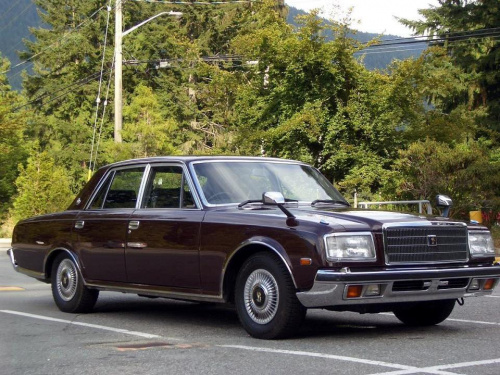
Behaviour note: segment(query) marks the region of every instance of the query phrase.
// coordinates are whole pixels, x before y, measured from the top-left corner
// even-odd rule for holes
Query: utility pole
[[[114,114],[115,118],[114,133],[114,137],[115,143],[121,143],[122,141],[122,100],[122,60],[123,62],[122,53],[122,0],[115,0],[115,77]]]
[[[123,0],[115,0],[115,89],[114,102],[115,114],[114,137],[115,143],[122,143],[122,137],[123,118],[122,111],[122,71],[123,67],[122,46],[122,41],[123,37],[145,24],[162,15],[166,15],[178,17],[182,16],[182,12],[175,12],[171,11],[167,12],[161,12],[155,16],[151,17],[132,27],[126,31],[122,31],[123,27],[122,25],[123,21],[122,16],[122,6]]]

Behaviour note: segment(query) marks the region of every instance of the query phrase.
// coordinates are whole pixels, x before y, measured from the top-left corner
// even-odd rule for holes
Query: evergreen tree
[[[31,153],[26,167],[20,166],[20,173],[16,181],[16,186],[18,190],[18,194],[14,199],[11,213],[15,221],[33,216],[64,210],[71,202],[73,198],[73,194],[70,188],[71,181],[63,167],[57,166],[52,157],[46,152],[41,152],[35,149]]]
[[[8,208],[11,204],[11,199],[16,191],[14,182],[18,174],[17,167],[19,163],[24,163],[26,156],[26,152],[24,148],[24,141],[22,133],[25,125],[25,114],[13,110],[22,104],[22,100],[18,94],[11,90],[6,77],[3,73],[0,77],[0,177],[0,224],[3,220]],[[9,66],[8,60],[0,57],[0,71],[7,71]]]
[[[468,92],[461,97],[451,97],[449,103],[451,107],[463,104],[467,105],[469,109],[481,107],[486,108],[488,115],[485,125],[496,131],[500,131],[500,42],[495,31],[500,24],[500,2],[496,0],[439,0],[439,6],[420,10],[420,14],[424,17],[424,21],[401,20],[404,24],[412,28],[416,34],[442,37],[445,41],[438,43],[446,49],[452,61],[470,75],[470,83]]]

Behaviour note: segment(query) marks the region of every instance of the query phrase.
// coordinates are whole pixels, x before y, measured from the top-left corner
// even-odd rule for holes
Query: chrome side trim
[[[144,288],[133,286],[114,286],[106,285],[95,283],[87,283],[86,285],[87,287],[97,289],[103,291],[109,291],[125,293],[129,293],[149,296],[192,301],[215,302],[221,303],[225,302],[221,295],[213,296],[206,295],[202,294],[195,294],[179,292],[168,290],[163,290]]]

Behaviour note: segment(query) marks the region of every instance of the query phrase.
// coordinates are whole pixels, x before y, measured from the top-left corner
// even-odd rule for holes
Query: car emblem
[[[428,246],[437,246],[438,244],[436,235],[429,235],[428,234],[427,239]]]

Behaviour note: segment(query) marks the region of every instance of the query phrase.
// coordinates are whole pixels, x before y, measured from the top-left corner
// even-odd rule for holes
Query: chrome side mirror
[[[444,217],[448,217],[450,209],[453,205],[452,199],[446,195],[444,195],[440,194],[436,196],[436,204],[438,208],[442,211],[442,216]]]
[[[262,201],[264,205],[276,205],[287,217],[287,222],[286,220],[287,225],[292,226],[297,226],[298,222],[295,217],[284,205],[286,201],[282,193],[280,192],[264,192],[262,195]]]
[[[263,202],[265,204],[277,205],[286,203],[285,202],[285,198],[281,192],[264,192],[262,196]]]

